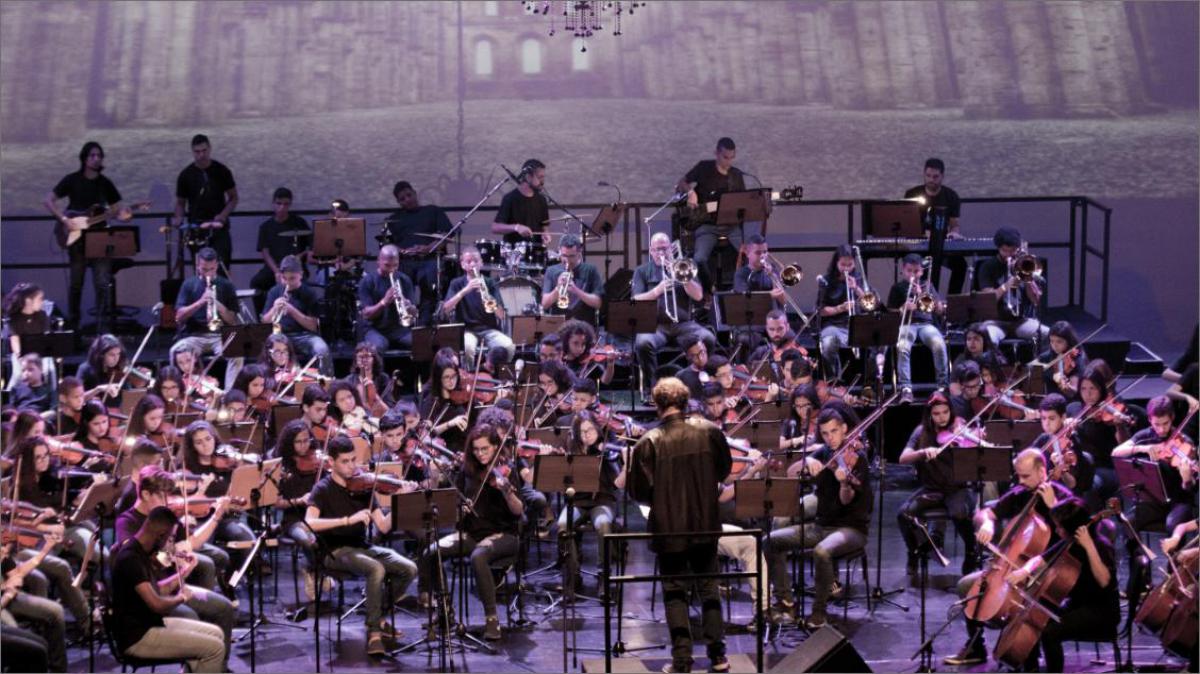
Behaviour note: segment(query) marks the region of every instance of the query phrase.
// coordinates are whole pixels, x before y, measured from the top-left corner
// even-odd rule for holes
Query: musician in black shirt
[[[916,341],[920,340],[932,353],[938,388],[946,389],[949,385],[949,359],[944,337],[935,323],[936,317],[945,312],[945,304],[941,302],[934,283],[928,282],[922,283],[921,278],[923,267],[921,257],[915,254],[908,254],[902,261],[903,279],[892,286],[887,298],[887,305],[890,309],[907,311],[911,317],[907,334],[901,335],[897,351],[897,367],[899,382],[902,392],[902,402],[912,402],[911,352]],[[917,303],[924,294],[932,298],[932,311],[926,311]]]
[[[380,353],[390,348],[409,349],[412,344],[412,327],[418,319],[417,301],[412,280],[400,269],[400,256],[396,245],[389,244],[381,247],[377,259],[376,272],[364,274],[358,284],[357,293],[361,314],[360,328],[362,341],[369,343]],[[397,306],[402,306],[407,313],[407,325],[403,324]]]
[[[544,312],[551,314],[564,314],[571,318],[579,319],[589,324],[594,324],[604,296],[604,283],[596,266],[583,260],[582,243],[576,234],[565,234],[559,244],[560,262],[549,267],[543,279],[541,307]],[[560,297],[559,288],[564,274],[569,274],[570,281],[566,285],[567,309],[559,308]]]
[[[65,241],[68,216],[86,214],[94,208],[115,210],[117,219],[124,222],[132,219],[132,210],[121,207],[121,195],[111,180],[104,176],[104,151],[98,142],[90,141],[84,144],[79,154],[80,169],[62,178],[44,200],[45,207],[59,222],[63,232],[60,242],[68,250],[70,271],[68,305],[68,326],[75,330],[79,327],[81,296],[86,270],[92,269],[98,332],[108,332],[112,313],[109,303],[112,286],[112,259],[107,257],[85,259],[84,236],[80,236],[72,245],[66,246]],[[59,208],[58,201],[68,199],[66,210]]]
[[[1087,502],[1093,511],[1099,510],[1100,503],[1097,493],[1093,488],[1095,468],[1092,456],[1082,448],[1074,431],[1063,431],[1067,416],[1067,401],[1061,394],[1052,393],[1045,396],[1038,407],[1041,426],[1043,431],[1029,446],[1043,450],[1051,479],[1061,483]]]
[[[694,259],[701,270],[706,270],[709,258],[717,243],[719,237],[726,237],[735,250],[742,246],[743,233],[739,227],[718,227],[715,222],[717,202],[721,194],[746,190],[742,171],[733,166],[736,155],[736,146],[732,138],[722,137],[717,142],[713,160],[702,160],[690,169],[677,183],[676,191],[680,193],[687,192],[687,205],[695,211],[694,222],[701,223],[694,233],[695,241]]]
[[[981,262],[975,280],[976,290],[996,294],[1000,320],[986,322],[993,343],[999,344],[1006,336],[1022,339],[1037,338],[1042,341],[1048,336],[1049,328],[1037,319],[1038,309],[1045,291],[1045,280],[1039,273],[1026,280],[1022,280],[1021,276],[1010,269],[1022,252],[1023,240],[1019,231],[1008,227],[1001,227],[994,234],[993,241],[997,249],[997,255]]]
[[[262,256],[264,264],[252,278],[249,285],[256,290],[254,298],[255,312],[261,315],[265,305],[265,295],[276,283],[280,273],[279,262],[288,255],[295,255],[303,260],[307,259],[312,241],[311,231],[305,219],[289,211],[294,197],[290,189],[282,187],[275,189],[272,202],[274,212],[272,217],[262,222],[259,227],[256,248]]]
[[[236,324],[238,303],[235,287],[229,279],[218,275],[219,257],[214,249],[205,247],[195,252],[196,276],[187,279],[183,282],[176,300],[177,341],[171,346],[171,361],[182,350],[192,350],[200,354],[216,356],[222,355],[221,326]],[[226,374],[226,384],[230,386],[244,363],[244,358],[229,359]]]
[[[391,518],[374,501],[374,491],[355,492],[349,489],[350,480],[360,471],[353,444],[347,436],[338,434],[328,441],[327,453],[332,464],[331,472],[321,479],[310,494],[304,520],[316,534],[328,556],[324,562],[327,568],[349,572],[367,579],[366,602],[367,653],[372,656],[386,653],[381,638],[399,636],[390,624],[383,621],[383,608],[385,600],[384,577],[392,577],[391,593],[401,596],[418,571],[415,564],[392,549],[370,544],[367,535],[367,525],[372,524],[382,534],[391,529]]]
[[[384,223],[385,241],[398,247],[400,257],[399,270],[411,279],[419,291],[421,324],[428,324],[435,310],[440,295],[438,282],[437,249],[437,239],[422,234],[445,234],[452,230],[452,226],[444,210],[435,205],[421,205],[415,188],[408,181],[399,181],[394,185],[393,194],[400,208],[389,215]]]
[[[764,237],[759,234],[753,234],[748,237],[743,247],[746,263],[735,271],[733,282],[733,293],[770,292],[772,299],[772,309],[786,312],[787,295],[784,286],[776,283],[776,279],[781,271],[770,261],[768,245]],[[742,354],[749,354],[759,347],[765,336],[763,326],[737,326],[738,343],[742,346]],[[725,316],[726,323],[741,318],[736,316]]]
[[[536,159],[528,159],[523,165],[516,188],[509,192],[503,197],[496,217],[491,227],[491,233],[503,236],[504,242],[512,244],[532,241],[535,233],[541,234],[539,244],[548,245],[549,237],[545,232],[549,218],[549,209],[547,200],[541,191],[545,183],[546,167],[544,163]]]
[[[952,271],[947,290],[948,295],[962,293],[966,272],[966,262],[960,254],[948,257],[937,254],[945,240],[963,239],[959,226],[961,203],[957,192],[943,184],[945,168],[944,162],[938,158],[930,158],[925,161],[923,183],[907,190],[904,195],[905,199],[922,199],[922,228],[930,236],[930,250],[936,259],[931,274],[932,284],[936,289],[940,284],[940,269],[944,266]]]
[[[499,287],[494,279],[483,276],[480,270],[482,263],[480,255],[475,249],[465,249],[460,255],[460,263],[465,275],[453,279],[446,291],[446,295],[440,309],[440,314],[465,325],[464,344],[465,356],[470,363],[475,361],[477,348],[485,348],[490,351],[496,347],[502,348],[510,361],[515,351],[515,347],[509,335],[502,331],[501,324],[508,315],[499,294]],[[483,297],[485,291],[491,301],[492,305],[485,304]]]
[[[177,178],[175,191],[176,203],[172,224],[180,228],[186,222],[187,226],[195,229],[192,240],[197,242],[193,250],[203,246],[211,247],[217,252],[223,264],[219,271],[222,276],[227,276],[232,259],[232,243],[229,231],[230,222],[229,217],[238,204],[238,196],[232,172],[223,164],[211,158],[211,145],[208,137],[198,133],[192,138],[191,145],[194,161],[182,170]]]
[[[824,276],[818,279],[818,311],[821,318],[820,349],[827,381],[839,381],[842,374],[840,349],[849,347],[849,316],[861,313],[861,300],[868,290],[862,270],[857,269],[854,252],[850,245],[842,244],[835,250]],[[874,374],[875,358],[867,358],[867,367]]]
[[[319,332],[319,297],[316,290],[303,282],[303,268],[297,256],[288,255],[280,263],[280,283],[271,288],[266,299],[267,307],[261,316],[262,322],[275,322],[291,342],[298,356],[303,359],[317,358],[319,371],[326,376],[333,376],[333,364],[329,347]]]

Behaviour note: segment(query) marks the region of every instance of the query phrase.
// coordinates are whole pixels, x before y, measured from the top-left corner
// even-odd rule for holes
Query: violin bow
[[[1001,399],[1005,395],[1029,377],[1028,372],[1007,385],[1005,389],[987,402],[974,417],[962,424],[959,429],[953,432],[950,438],[938,447],[935,454],[939,455],[952,444],[962,437],[972,425],[976,423],[995,406]]]
[[[1104,323],[1074,345],[1063,352],[1049,362],[1045,364],[1045,369],[1052,369],[1068,356],[1077,350],[1089,341],[1107,327],[1107,323]],[[1036,363],[1036,357],[1034,362]]]
[[[856,441],[864,434],[869,427],[882,417],[886,411],[899,397],[900,393],[895,393],[881,404],[847,434],[841,445],[825,463],[821,469],[827,468],[831,465]]]
[[[118,385],[118,390],[122,389],[147,345],[149,340],[157,328],[157,324],[151,324],[151,325],[141,342],[138,348],[130,359],[129,363],[127,364],[125,373]],[[151,379],[150,386],[154,383]]]

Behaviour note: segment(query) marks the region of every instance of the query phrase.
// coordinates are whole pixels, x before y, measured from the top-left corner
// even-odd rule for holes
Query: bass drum
[[[509,316],[537,314],[540,298],[540,286],[528,277],[520,276],[512,276],[498,281],[500,300]]]

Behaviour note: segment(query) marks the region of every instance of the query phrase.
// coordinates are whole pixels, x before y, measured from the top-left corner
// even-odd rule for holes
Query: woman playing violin
[[[955,435],[963,430],[966,421],[955,415],[948,399],[941,393],[935,393],[927,400],[922,422],[912,433],[899,458],[899,463],[915,466],[920,485],[902,504],[897,514],[897,521],[908,550],[907,572],[911,576],[916,575],[919,558],[917,551],[920,544],[920,535],[912,518],[919,518],[927,509],[946,508],[957,533],[963,541],[965,553],[962,568],[964,576],[979,566],[972,520],[975,511],[976,493],[967,485],[955,482],[952,477],[952,448],[956,446],[975,446],[974,433],[962,432],[956,440]],[[945,443],[955,441],[946,450],[938,451]]]
[[[15,458],[17,446],[25,439],[29,437],[41,436],[46,434],[46,421],[42,416],[30,410],[19,410],[10,430],[5,433],[6,439],[3,455],[8,458]]]
[[[547,427],[554,426],[561,415],[569,414],[574,396],[569,394],[575,379],[567,365],[556,361],[550,361],[541,365],[538,375],[538,384],[542,397],[535,409],[532,419],[527,419],[532,427]]]
[[[215,378],[203,373],[204,368],[201,362],[201,353],[198,348],[185,342],[181,342],[174,345],[170,353],[172,364],[181,373],[184,385],[184,394],[194,398],[197,403],[202,399],[206,401],[203,407],[213,407],[218,396],[223,392]]]
[[[816,389],[812,384],[804,384],[793,389],[790,395],[790,405],[788,417],[781,425],[780,449],[787,450],[803,449],[817,440],[817,426],[816,422],[820,406]]]
[[[1112,459],[1113,450],[1132,436],[1134,429],[1132,411],[1122,405],[1122,416],[1099,414],[1077,425],[1075,431],[1081,450],[1086,451],[1093,457],[1099,482],[1098,496],[1103,500],[1116,494],[1118,486]],[[1110,404],[1112,393],[1111,386],[1115,378],[1111,370],[1104,360],[1096,358],[1092,360],[1084,370],[1079,383],[1079,400],[1068,404],[1067,415],[1077,419],[1082,417],[1096,405]]]
[[[315,583],[312,573],[317,542],[315,536],[303,522],[311,490],[321,476],[325,462],[317,459],[317,447],[304,420],[296,419],[287,423],[280,432],[275,449],[275,456],[280,457],[283,471],[279,484],[279,499],[275,506],[281,512],[280,531],[298,545],[307,561],[302,570],[304,586],[310,599],[315,597]]]
[[[373,344],[369,342],[360,342],[355,348],[353,369],[346,379],[356,390],[364,408],[374,417],[381,417],[395,402],[392,380],[383,373],[383,360]]]
[[[128,356],[121,342],[112,334],[103,334],[96,337],[90,346],[85,361],[80,364],[76,374],[88,391],[92,391],[102,386],[113,385],[105,391],[103,399],[106,405],[116,406],[119,402],[119,392],[115,385],[121,382],[128,366]],[[125,381],[125,388],[129,388],[129,381]]]
[[[218,469],[217,455],[219,436],[213,425],[207,421],[200,420],[189,424],[182,434],[182,463],[184,468],[191,473],[199,475],[214,475],[214,479],[205,492],[203,496],[215,498],[227,495],[230,485],[231,471]],[[245,514],[236,510],[228,510],[221,519],[215,532],[216,540],[227,543],[233,541],[252,541],[255,537],[252,531],[245,522]],[[232,564],[239,565],[245,551],[230,554]]]
[[[422,397],[419,408],[421,418],[431,425],[430,434],[441,439],[451,448],[461,447],[468,427],[468,419],[466,415],[467,402],[474,393],[464,388],[461,383],[460,370],[454,360],[439,354],[435,359],[431,372],[431,377]]]
[[[183,413],[188,411],[186,403],[182,397],[186,388],[182,374],[177,367],[168,365],[159,369],[156,379],[156,383],[151,392],[155,394],[162,399],[166,406],[169,414]]]
[[[118,439],[110,436],[111,423],[109,412],[99,401],[93,400],[86,402],[81,412],[81,422],[74,436],[74,441],[86,449],[103,452],[114,455],[119,452]]]
[[[964,351],[953,359],[951,371],[956,370],[960,364],[969,361],[979,364],[983,359],[990,357],[1002,364],[1006,364],[1006,360],[998,348],[992,340],[989,332],[983,323],[973,323],[968,326],[964,333]],[[950,391],[952,395],[962,395],[955,381],[950,381]]]
[[[367,411],[363,408],[361,399],[357,390],[353,384],[345,379],[339,379],[332,382],[327,389],[330,397],[329,414],[337,424],[344,428],[350,437],[370,437],[376,429],[374,422],[369,421]]]
[[[1039,414],[1042,432],[1030,446],[1042,449],[1048,466],[1050,479],[1061,483],[1087,502],[1097,512],[1102,504],[1093,487],[1095,472],[1094,462],[1090,454],[1080,448],[1074,433],[1064,429],[1067,419],[1067,401],[1062,394],[1052,393],[1045,396],[1039,406]]]
[[[271,382],[270,388],[276,391],[282,390],[298,373],[300,364],[296,362],[295,351],[290,339],[283,333],[272,333],[264,343],[263,350],[259,358],[259,364],[265,368]]]
[[[1081,374],[1086,370],[1088,363],[1087,355],[1079,345],[1079,338],[1073,326],[1068,321],[1058,321],[1051,326],[1048,339],[1050,348],[1038,355],[1037,360],[1043,364],[1055,363],[1051,366],[1042,371],[1046,394],[1059,393],[1069,401],[1077,398]]]
[[[573,522],[577,524],[590,521],[599,537],[611,533],[615,515],[618,490],[624,487],[625,473],[621,452],[626,445],[609,445],[604,441],[607,435],[601,422],[594,413],[584,410],[575,414],[571,426],[570,440],[567,449],[570,454],[589,456],[601,456],[600,490],[594,493],[577,493],[574,502]],[[579,574],[579,555],[574,536],[560,537],[561,552],[567,553],[569,568],[576,572],[573,579],[575,590],[580,590],[581,578]],[[565,506],[559,515],[557,523],[560,530],[565,531],[567,527],[568,513]],[[568,574],[564,571],[564,580]]]
[[[1037,409],[1025,405],[1026,399],[1020,390],[1008,390],[1009,373],[1007,367],[992,357],[986,357],[980,360],[980,371],[983,382],[983,392],[980,400],[974,405],[974,412],[978,413],[984,405],[993,400],[999,398],[988,414],[988,419],[999,418],[1021,420],[1034,420],[1038,418]]]
[[[597,335],[595,329],[586,322],[576,319],[572,319],[563,323],[557,332],[561,340],[562,361],[575,376],[590,377],[592,373],[602,368],[600,380],[601,384],[610,384],[615,372],[616,358],[603,356],[601,351],[593,356],[597,343]]]
[[[166,404],[160,397],[152,393],[148,393],[138,401],[130,415],[128,430],[126,434],[126,444],[132,446],[133,442],[140,438],[147,439],[163,450],[176,447],[176,435],[174,426],[166,420]]]
[[[463,466],[451,476],[452,483],[471,500],[469,510],[463,516],[462,533],[453,533],[438,540],[420,559],[420,587],[440,592],[443,573],[436,567],[440,559],[469,556],[476,580],[476,588],[485,612],[485,638],[492,641],[501,639],[500,622],[498,618],[495,583],[490,564],[493,560],[516,555],[519,547],[518,527],[524,508],[519,492],[522,482],[518,472],[508,463],[498,460],[501,439],[496,427],[481,423],[473,427],[466,440],[468,448]]]

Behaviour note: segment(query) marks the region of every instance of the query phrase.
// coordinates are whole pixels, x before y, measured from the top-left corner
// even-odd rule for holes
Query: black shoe
[[[730,664],[726,656],[722,655],[723,656],[710,657],[710,661],[709,672],[730,672]]]
[[[499,641],[502,637],[500,624],[498,616],[490,616],[486,618],[484,630],[484,638],[489,641]]]
[[[907,557],[906,570],[907,576],[912,577],[917,575],[918,571],[918,556],[914,553],[910,552]]]
[[[943,663],[952,666],[965,666],[981,664],[987,661],[987,654],[986,649],[982,644],[977,641],[975,645],[970,645],[964,646],[957,654],[943,658]]]
[[[823,627],[828,624],[828,617],[826,611],[823,609],[814,609],[805,622],[805,626],[812,631]]]

